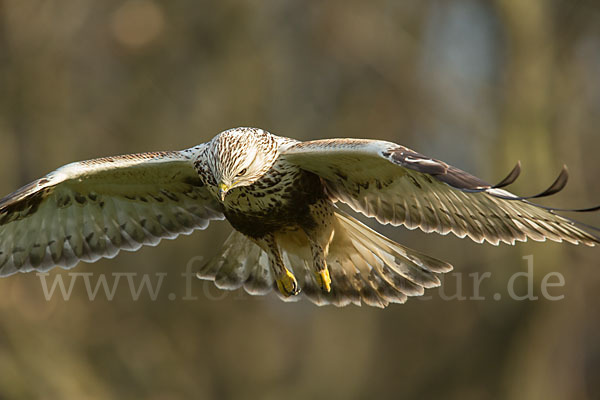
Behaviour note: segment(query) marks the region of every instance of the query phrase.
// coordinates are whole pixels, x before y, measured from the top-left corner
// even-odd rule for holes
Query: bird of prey
[[[556,214],[560,210],[536,205],[528,200],[554,194],[566,185],[567,174],[564,168],[554,184],[539,195],[522,198],[502,189],[516,179],[520,171],[519,163],[503,181],[493,186],[461,170],[389,141],[357,139],[331,139],[302,142],[254,128],[235,128],[220,133],[209,142],[184,150],[108,157],[68,164],[29,184],[0,200],[0,277],[33,270],[44,271],[57,266],[69,269],[80,261],[93,262],[102,257],[113,258],[121,249],[133,251],[144,245],[157,245],[160,240],[206,228],[211,220],[226,219],[234,229],[219,254],[198,270],[199,278],[213,280],[218,287],[231,290],[243,287],[249,294],[264,294],[275,287],[283,300],[296,300],[300,293],[317,304],[385,306],[405,302],[408,296],[422,295],[425,289],[440,285],[439,274],[451,271],[452,265],[393,242],[338,209],[336,202],[344,203],[357,212],[387,224],[443,234],[451,233],[480,242],[513,244],[528,239],[562,241],[591,246],[600,243],[597,229]],[[578,211],[596,211],[596,207]]]

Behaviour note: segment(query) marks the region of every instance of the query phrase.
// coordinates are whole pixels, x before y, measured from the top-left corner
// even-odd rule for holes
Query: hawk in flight
[[[231,290],[243,287],[249,294],[264,294],[274,287],[284,300],[298,299],[300,292],[316,304],[366,304],[379,307],[402,302],[440,284],[438,275],[452,270],[451,265],[391,241],[343,212],[334,204],[339,201],[383,224],[403,225],[411,229],[468,237],[477,242],[508,243],[530,239],[541,241],[547,239],[591,246],[600,243],[599,230],[554,213],[558,211],[596,211],[599,207],[582,210],[562,210],[536,205],[528,200],[554,194],[566,185],[567,176],[565,168],[550,188],[536,196],[518,197],[503,189],[520,175],[519,165],[500,183],[493,186],[461,170],[391,142],[355,139],[336,139],[301,142],[253,128],[237,128],[222,132],[209,142],[181,151],[147,153],[103,158],[68,164],[0,200],[0,277],[18,272],[45,271],[56,266],[71,268],[80,261],[93,262],[102,257],[113,258],[121,249],[135,251],[143,245],[157,245],[160,240],[206,228],[211,220],[227,219],[234,229],[218,255],[200,269],[199,278],[213,280],[218,287]]]

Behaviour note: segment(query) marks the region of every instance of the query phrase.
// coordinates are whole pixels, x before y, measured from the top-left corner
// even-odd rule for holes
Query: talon
[[[277,286],[281,294],[283,294],[286,298],[293,295],[297,295],[300,291],[297,281],[294,275],[286,268],[285,271],[285,275],[280,279],[276,279]]]
[[[325,269],[318,271],[316,275],[318,283],[321,289],[322,290],[329,293],[331,290],[331,280],[328,268],[325,268]]]

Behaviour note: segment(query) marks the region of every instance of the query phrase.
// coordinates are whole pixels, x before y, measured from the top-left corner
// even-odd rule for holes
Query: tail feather
[[[253,259],[248,259],[247,266],[248,264],[249,274],[247,279],[243,285],[244,289],[248,294],[255,295],[264,295],[270,292],[275,285],[271,270],[269,266],[268,257],[266,253],[261,250],[258,246],[246,239],[249,242],[255,246],[252,250]]]
[[[242,286],[248,277],[249,269],[243,267],[253,260],[251,256],[252,250],[250,243],[243,235],[235,230],[224,243],[218,255],[202,266],[196,275],[202,279],[213,280],[216,286],[222,289],[233,290],[237,289]]]
[[[214,257],[197,272],[197,277],[201,279],[212,280],[218,288],[228,290],[236,290],[243,286],[246,292],[253,295],[263,295],[269,292],[273,285],[273,280],[269,266],[267,255],[255,244],[239,232],[233,231],[224,243],[220,251],[218,256]]]
[[[299,296],[285,297],[275,290],[283,301],[296,301],[301,297],[306,297],[317,305],[333,304],[340,307],[350,304],[360,305],[364,304],[382,308],[391,303],[404,303],[408,297],[423,295],[425,289],[441,285],[438,275],[452,270],[452,265],[407,248],[388,239],[349,216],[336,211],[334,234],[327,257],[327,263],[332,281],[330,293],[321,290],[314,274],[309,248],[306,240],[296,235],[304,235],[298,232],[291,236],[281,236],[278,240],[284,262],[294,274],[302,291]],[[265,294],[276,287],[266,253],[252,241],[240,233],[234,231],[225,242],[220,254],[205,265],[198,273],[198,278],[214,280],[218,288],[233,290],[243,287],[248,294],[259,295]]]

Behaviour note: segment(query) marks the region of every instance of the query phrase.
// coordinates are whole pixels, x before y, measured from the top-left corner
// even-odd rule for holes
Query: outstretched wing
[[[460,237],[468,236],[476,242],[488,241],[494,244],[501,242],[513,244],[515,240],[524,241],[528,238],[538,241],[548,239],[559,242],[564,240],[575,244],[582,243],[592,246],[600,242],[600,237],[588,231],[595,229],[556,214],[557,210],[533,204],[500,188],[515,181],[519,171],[517,167],[501,184],[493,186],[465,172],[440,161],[426,157],[405,147],[390,142],[358,139],[332,139],[297,143],[284,149],[281,157],[294,164],[323,178],[328,192],[333,199],[346,203],[354,210],[375,218],[381,223],[396,225],[402,224],[411,229],[418,227],[426,232],[453,233]],[[537,197],[553,194],[562,188],[566,182],[565,170],[553,186]]]
[[[189,234],[195,229],[205,229],[211,219],[223,219],[219,204],[211,197],[194,169],[191,157],[199,151],[198,147],[180,152],[147,153],[104,158],[74,163],[62,167],[40,179],[29,184],[0,200],[0,276],[35,270],[47,270],[55,266],[66,268],[72,267],[79,261],[93,262],[102,257],[112,258],[122,249],[133,251],[144,245],[156,245],[163,238],[173,238],[180,234]]]

